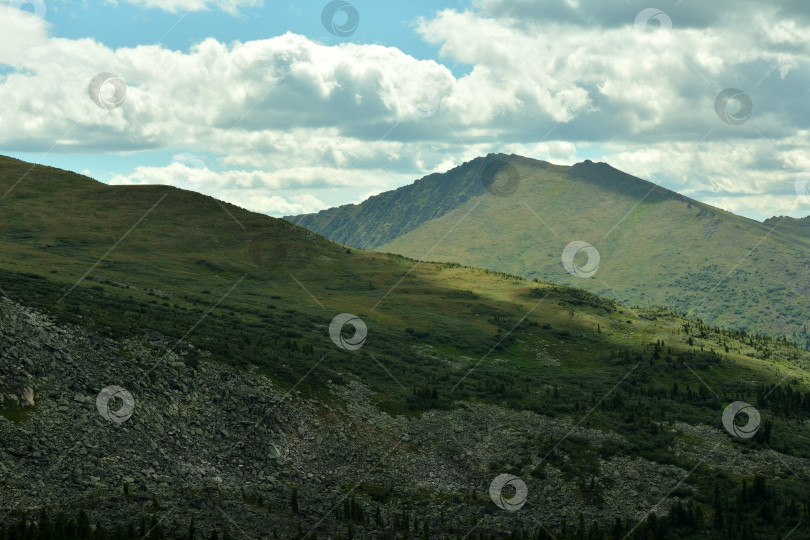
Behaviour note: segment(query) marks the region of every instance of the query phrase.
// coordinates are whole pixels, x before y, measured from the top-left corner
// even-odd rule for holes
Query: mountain
[[[375,196],[358,205],[348,205],[287,219],[334,240],[352,246],[433,261],[447,261],[582,288],[628,305],[665,306],[725,328],[756,330],[789,337],[805,347],[810,346],[805,326],[810,305],[810,219],[774,218],[762,223],[716,208],[619,171],[607,164],[587,161],[566,167],[512,155],[495,154],[473,160],[443,174],[432,174],[407,186]],[[562,262],[563,250],[573,242],[590,243],[600,255],[596,271],[568,272]],[[583,251],[574,262],[582,266],[588,258]]]
[[[254,213],[200,194],[165,186],[109,186],[70,172],[0,157],[0,538],[408,538],[538,538],[602,538],[695,537],[807,537],[810,533],[809,354],[787,341],[751,332],[722,330],[664,309],[631,308],[582,290],[449,263],[422,263],[401,256],[347,248],[289,222]]]

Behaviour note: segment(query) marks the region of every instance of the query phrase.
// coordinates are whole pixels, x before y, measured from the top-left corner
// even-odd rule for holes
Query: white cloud
[[[324,167],[302,167],[269,171],[236,169],[217,171],[210,169],[204,159],[195,155],[183,153],[175,156],[170,164],[162,167],[138,167],[130,174],[115,174],[108,183],[114,185],[168,185],[213,196],[251,210],[280,216],[301,213],[315,212],[329,207],[312,193],[300,193],[305,188],[311,191],[347,188],[357,192],[369,193],[382,190],[368,188],[383,185],[385,190],[407,182],[412,178],[405,176],[395,177],[393,182],[391,176],[382,171],[341,169]]]
[[[0,4],[0,64],[15,66],[24,66],[26,59],[26,53],[30,49],[47,43],[50,26],[43,17],[39,16],[33,11],[19,10],[12,3],[7,4]],[[44,4],[40,4],[40,9],[45,9]],[[47,11],[42,11],[40,15],[44,15]]]
[[[290,179],[279,173],[265,173],[261,171],[230,170],[223,173],[217,173],[209,169],[202,163],[198,166],[194,163],[179,161],[164,167],[139,167],[130,175],[116,175],[108,182],[113,185],[144,185],[148,184],[169,185],[183,189],[207,194],[232,203],[249,210],[277,215],[285,215],[312,212],[326,208],[325,204],[316,197],[309,194],[298,194],[286,197],[272,193]]]
[[[758,194],[756,195],[716,197],[708,196],[699,199],[704,202],[739,215],[743,215],[762,220],[777,216],[791,215],[797,217],[810,215],[810,205],[795,195],[778,195]]]
[[[328,206],[314,196],[309,194],[295,195],[288,198],[276,195],[254,194],[243,191],[228,193],[227,201],[252,211],[265,213],[276,216],[285,216],[316,212],[324,209]]]
[[[807,133],[801,133],[775,142],[758,139],[729,140],[709,137],[697,143],[673,142],[662,142],[640,148],[628,144],[614,145],[601,159],[619,169],[639,177],[658,183],[686,195],[733,212],[760,219],[778,215],[804,216],[810,214],[810,206],[803,204],[796,194],[796,180],[801,171],[810,170],[810,159],[805,152]]]
[[[70,130],[72,143],[56,149],[64,151],[125,151],[173,145],[192,149],[220,151],[236,163],[265,164],[269,162],[323,163],[348,167],[362,159],[366,166],[389,158],[400,143],[385,137],[393,125],[416,126],[421,119],[415,110],[421,85],[449,88],[453,80],[449,70],[432,61],[419,61],[393,48],[347,44],[335,47],[323,46],[298,35],[288,34],[271,39],[226,45],[209,38],[185,53],[156,46],[143,46],[112,50],[93,40],[52,39],[29,50],[21,72],[13,74],[0,83],[0,145],[23,150],[53,140],[53,135]],[[119,75],[127,84],[126,99],[121,107],[109,110],[98,107],[88,96],[87,84],[99,71]],[[378,145],[368,146],[368,139],[382,139]],[[26,126],[22,131],[11,126]]]
[[[232,14],[236,14],[240,8],[259,6],[263,5],[264,0],[123,0],[129,3],[141,7],[159,9],[174,13],[177,12],[191,12],[208,10],[212,8],[216,8]]]

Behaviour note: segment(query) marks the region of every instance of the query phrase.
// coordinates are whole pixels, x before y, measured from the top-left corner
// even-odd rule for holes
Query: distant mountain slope
[[[447,261],[580,287],[631,305],[663,305],[722,326],[758,330],[787,335],[805,345],[805,326],[810,306],[810,226],[807,221],[776,217],[764,223],[744,218],[678,194],[622,172],[606,164],[587,161],[567,167],[521,157],[498,154],[476,159],[442,175],[434,174],[402,188],[373,197],[359,205],[351,205],[288,219],[327,237],[351,245],[436,261]],[[568,273],[560,260],[565,247],[575,241],[587,242],[597,248],[601,261],[596,273],[586,280]],[[518,180],[504,194],[484,187],[487,164],[504,163]]]

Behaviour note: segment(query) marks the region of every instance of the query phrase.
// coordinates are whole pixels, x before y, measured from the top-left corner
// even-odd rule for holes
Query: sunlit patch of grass
[[[23,423],[34,411],[34,409],[30,407],[25,407],[9,403],[0,404],[0,416],[14,423]]]

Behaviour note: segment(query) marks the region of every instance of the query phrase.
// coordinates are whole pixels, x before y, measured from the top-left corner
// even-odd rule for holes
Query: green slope
[[[763,460],[772,502],[751,502],[754,511],[769,515],[755,525],[770,537],[793,526],[795,514],[786,514],[793,501],[808,498],[804,460],[810,459],[806,422],[810,417],[810,355],[787,342],[754,334],[724,331],[665,310],[633,309],[580,290],[452,264],[422,263],[391,254],[351,250],[286,221],[252,213],[205,196],[164,186],[107,186],[67,172],[0,157],[0,288],[6,296],[118,339],[152,329],[212,352],[212,360],[263,374],[282,386],[299,390],[327,405],[341,399],[328,391],[327,381],[341,385],[357,380],[368,388],[377,407],[391,415],[413,418],[480,402],[519,414],[571,418],[571,422],[618,437],[619,443],[598,446],[577,438],[567,440],[530,432],[520,433],[521,458],[493,455],[480,466],[487,478],[506,470],[527,477],[534,494],[545,475],[562,471],[593,519],[605,526],[613,517],[593,489],[602,461],[621,456],[677,469],[678,476],[694,473],[679,497],[704,509],[708,517],[721,504],[731,517],[735,494],[749,474],[703,463],[702,455],[685,451],[700,436],[686,436],[672,426],[700,424],[718,429],[723,408],[733,400],[746,400],[757,406],[768,425],[767,434],[745,440],[716,435],[731,452],[752,452]],[[452,497],[460,515],[467,504],[480,511],[487,494],[468,497],[478,484],[456,493],[402,476],[386,498],[386,510],[399,511],[413,502],[413,489],[423,501]],[[469,235],[492,250],[486,234],[496,235],[509,221],[498,214],[522,198],[484,197],[466,220],[490,218]],[[339,313],[357,314],[369,328],[365,345],[355,352],[338,349],[329,337],[328,324]],[[569,209],[575,198],[557,166],[534,171]],[[481,527],[481,534],[516,527],[503,512]],[[671,204],[671,212],[687,204],[663,191],[651,195],[651,204]],[[800,476],[779,477],[778,460],[790,455]],[[521,527],[535,528],[540,506],[527,505]],[[731,536],[742,518],[730,517],[715,528]],[[363,501],[376,500],[373,486],[354,492]],[[516,161],[526,186],[533,164]],[[311,525],[328,507],[301,518]],[[278,516],[279,527],[294,527],[286,516]],[[356,430],[378,431],[383,427],[357,424]],[[719,485],[729,498],[710,497]],[[528,240],[529,254],[541,234]],[[643,211],[634,221],[648,222]],[[557,537],[573,538],[571,529]]]
[[[516,156],[490,155],[441,175],[433,175],[396,191],[385,193],[356,206],[343,207],[289,219],[326,236],[349,244],[436,261],[447,261],[580,287],[629,305],[666,306],[724,327],[760,330],[790,337],[806,347],[805,325],[810,304],[810,230],[805,219],[775,218],[761,223],[706,205],[599,163],[583,162],[567,168]],[[583,241],[596,246],[602,261],[595,275],[585,279],[568,274],[561,261],[563,250],[572,241]],[[520,178],[515,193],[499,197],[482,188],[480,174],[485,162],[506,161]],[[430,190],[441,187],[443,194],[457,187],[459,196],[438,198],[435,206],[424,207]],[[402,213],[408,216],[409,230],[400,234],[392,224]],[[479,195],[468,197],[477,182]]]

